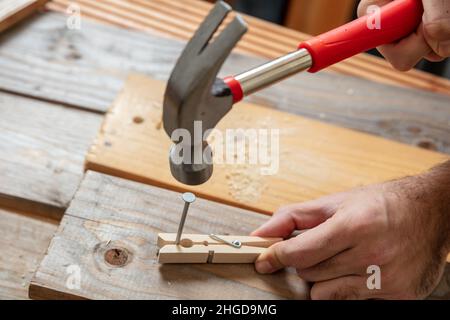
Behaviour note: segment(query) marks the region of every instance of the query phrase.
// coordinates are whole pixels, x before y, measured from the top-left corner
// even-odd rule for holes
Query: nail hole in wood
[[[437,146],[432,142],[431,141],[423,140],[424,141],[419,141],[417,145],[421,148],[425,149],[430,150],[436,151],[437,150]]]
[[[144,120],[143,118],[139,116],[135,116],[133,119],[133,122],[136,124],[141,124],[145,121]]]
[[[127,250],[123,248],[113,248],[106,251],[104,257],[106,262],[112,266],[121,267],[125,265],[127,263],[129,255]]]

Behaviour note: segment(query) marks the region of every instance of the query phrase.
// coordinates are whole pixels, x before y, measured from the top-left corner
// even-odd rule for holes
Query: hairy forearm
[[[430,232],[427,236],[433,235],[432,238],[434,253],[442,257],[450,251],[450,161],[447,161],[422,174],[393,181],[384,186],[394,194],[397,200],[392,203],[400,202],[405,199],[409,203],[411,218],[415,220],[415,225],[426,225]],[[391,210],[397,210],[394,206]]]
[[[434,203],[435,212],[441,216],[441,224],[438,228],[442,237],[441,241],[446,253],[450,252],[450,160],[444,163],[435,167],[428,172],[424,174],[424,179],[427,179],[427,184],[430,189],[431,199]]]
[[[422,223],[429,226],[438,237],[434,238],[434,244],[435,252],[446,256],[450,249],[450,161],[446,161],[424,173],[417,176],[406,178],[400,182],[406,193],[412,205],[411,210],[418,215],[418,223]]]
[[[430,291],[435,284],[436,274],[440,274],[450,249],[450,160],[422,174],[393,181],[384,185],[385,190],[390,191],[389,194],[394,195],[388,210],[395,212],[401,208],[406,208],[411,225],[407,232],[400,234],[404,239],[413,243],[415,252],[420,252],[423,256],[428,257],[427,263],[420,269],[416,271],[420,276],[419,281],[416,285],[417,290],[416,295],[421,296]]]

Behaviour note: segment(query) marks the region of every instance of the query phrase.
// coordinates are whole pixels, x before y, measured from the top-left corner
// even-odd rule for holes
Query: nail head
[[[188,192],[182,195],[183,200],[188,203],[192,203],[196,200],[196,196],[192,193]]]

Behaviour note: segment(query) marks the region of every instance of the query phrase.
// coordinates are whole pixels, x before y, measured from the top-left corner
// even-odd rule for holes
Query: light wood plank
[[[120,90],[129,72],[139,72],[160,80],[167,79],[184,45],[181,41],[163,38],[84,20],[81,30],[67,30],[65,16],[55,13],[50,13],[39,16],[0,38],[0,89],[19,93],[42,99],[102,112],[106,111]],[[370,133],[413,145],[421,145],[444,152],[450,153],[450,97],[414,90],[395,88],[348,76],[325,73],[314,74],[301,74],[251,96],[247,101]],[[233,74],[259,64],[265,60],[233,54],[226,62],[221,76]]]
[[[57,227],[56,223],[48,220],[40,220],[34,217],[25,215],[10,211],[0,209],[0,246],[2,251],[0,257],[0,300],[11,299],[28,299],[28,287],[32,277],[45,253],[47,249],[51,239],[56,231]]]
[[[123,27],[165,35],[186,40],[190,38],[202,20],[206,16],[212,5],[206,2],[195,0],[180,1],[176,0],[106,0],[102,1],[78,0],[70,2],[66,0],[54,0],[48,5],[49,9],[64,12],[69,4],[73,2],[77,3],[83,12],[83,16]],[[407,73],[395,71],[385,60],[365,54],[361,54],[329,68],[332,71],[352,75],[382,83],[405,87],[415,88],[450,94],[450,81],[418,70],[413,70]],[[249,16],[244,16],[250,27],[249,32],[240,43],[236,49],[241,52],[272,59],[295,49],[299,42],[306,40],[309,36],[305,34],[269,23]]]
[[[396,143],[375,137],[247,103],[238,104],[220,123],[218,127],[222,131],[235,128],[280,129],[280,155],[279,170],[276,175],[264,176],[259,172],[263,165],[216,165],[213,177],[206,183],[197,187],[190,187],[180,184],[171,176],[167,154],[172,142],[161,127],[162,99],[165,84],[139,75],[133,75],[127,82],[125,87],[106,116],[100,133],[86,158],[86,168],[129,179],[177,190],[188,190],[196,193],[205,198],[248,209],[269,214],[282,205],[316,198],[331,193],[343,191],[354,187],[419,173],[445,160],[448,156]],[[144,122],[134,123],[135,117],[141,117]]]
[[[252,265],[158,265],[157,260],[157,234],[162,231],[172,231],[176,230],[183,205],[180,194],[92,172],[88,172],[68,210],[30,286],[30,296],[35,299],[42,298],[80,297],[92,299],[237,299],[263,299],[294,298],[303,299],[308,296],[308,286],[291,271],[268,276],[257,275]],[[247,234],[267,219],[261,215],[199,199],[192,205],[184,232],[193,233]],[[72,265],[79,265],[81,278],[80,289],[67,289],[66,284],[68,275],[65,268]],[[116,256],[108,255],[108,261],[116,265],[110,265],[105,260],[105,250],[118,249]]]
[[[100,125],[102,119],[100,115],[4,93],[0,93],[0,130],[2,138],[0,140],[0,205],[38,213],[55,218],[59,218],[73,196],[83,173],[83,163],[86,152],[94,137]]]
[[[0,3],[0,33],[11,27],[15,24],[24,19],[33,13],[44,5],[49,0],[2,0]]]

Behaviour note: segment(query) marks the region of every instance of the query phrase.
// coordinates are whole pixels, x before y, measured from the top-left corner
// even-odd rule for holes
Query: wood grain
[[[64,107],[0,92],[0,130],[2,137],[0,141],[0,170],[1,174],[0,193],[0,205],[39,213],[59,219],[74,194],[83,175],[83,163],[86,152],[100,125],[101,119],[100,115]]]
[[[276,175],[262,175],[260,171],[265,165],[228,165],[222,164],[216,165],[213,178],[202,186],[190,187],[180,184],[171,176],[167,156],[171,143],[165,132],[161,128],[161,103],[165,84],[139,75],[134,75],[129,78],[124,89],[115,102],[106,117],[99,134],[86,159],[86,169],[98,171],[112,175],[177,190],[188,190],[208,199],[264,213],[270,214],[281,205],[313,199],[328,194],[342,191],[358,186],[370,184],[421,172],[447,159],[445,155],[408,146],[289,114],[246,103],[238,104],[218,125],[219,130],[238,128],[280,129],[279,170]],[[137,123],[133,122],[136,117],[143,119]]]
[[[338,27],[350,21],[353,17],[357,0],[342,0],[338,1],[320,0],[290,0],[286,14],[285,25],[290,28],[312,35],[317,35]]]
[[[54,0],[48,4],[48,9],[65,12],[69,3],[77,3],[83,12],[83,16],[127,28],[165,35],[185,40],[189,39],[211,8],[211,3],[195,0],[180,1],[176,0],[105,0],[101,1],[85,0],[70,1],[66,0]],[[407,73],[396,72],[385,60],[365,54],[361,54],[329,68],[329,70],[392,85],[421,89],[450,94],[450,81],[418,70],[413,70]],[[266,22],[250,16],[244,16],[250,27],[249,32],[240,43],[237,48],[239,52],[272,59],[291,51],[295,49],[300,42],[310,38],[305,34]]]
[[[303,299],[308,297],[308,286],[290,271],[268,276],[257,275],[252,265],[158,265],[156,256],[157,246],[157,234],[162,231],[176,231],[183,204],[180,194],[169,191],[92,172],[88,172],[61,223],[57,233],[52,242],[30,285],[30,297],[36,299],[43,298],[80,297],[92,299],[264,299],[291,298]],[[199,199],[192,205],[184,231],[192,233],[247,234],[268,218],[261,215]],[[66,268],[71,265],[79,265],[81,273],[80,290],[66,288],[67,275]],[[105,261],[105,252],[115,248],[117,255]],[[127,258],[123,259],[125,250]],[[217,212],[221,212],[219,219]]]
[[[0,89],[90,110],[105,112],[119,92],[129,72],[139,72],[160,80],[167,80],[184,44],[175,40],[161,38],[83,19],[82,30],[67,30],[65,17],[57,13],[45,13],[27,22],[0,38]],[[304,73],[250,96],[247,101],[353,129],[370,133],[413,145],[418,145],[444,152],[450,153],[450,98],[446,96],[388,86],[349,76],[323,73],[313,75]],[[227,61],[221,75],[225,76],[259,64],[265,60],[234,54]]]
[[[34,217],[25,215],[10,211],[0,209],[0,245],[1,249],[0,262],[0,300],[11,299],[27,299],[29,283],[47,249],[51,239],[56,231],[57,227],[56,223],[46,220],[40,220]]]
[[[4,32],[4,31],[33,13],[49,1],[47,0],[2,0],[0,4],[0,33]]]

